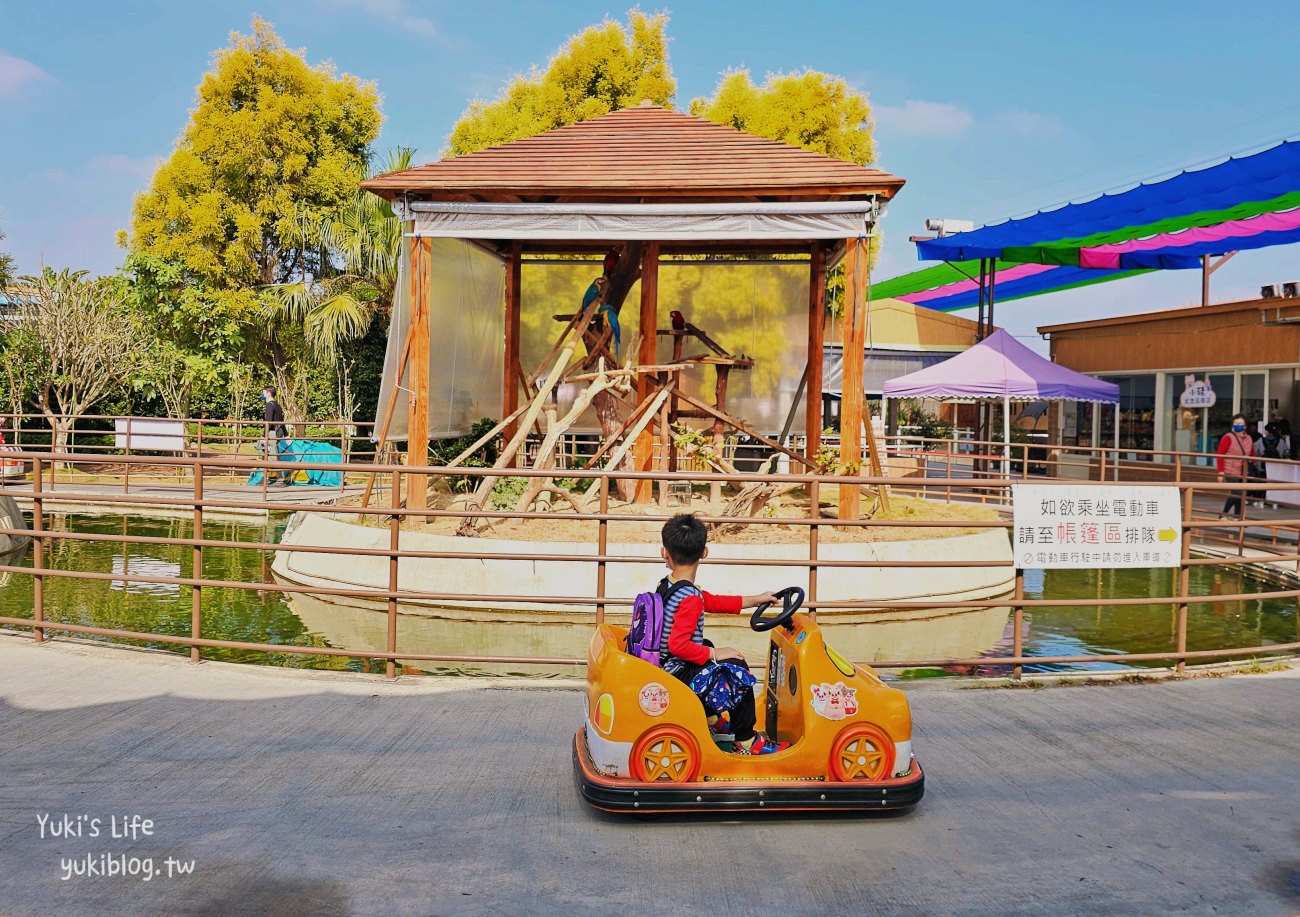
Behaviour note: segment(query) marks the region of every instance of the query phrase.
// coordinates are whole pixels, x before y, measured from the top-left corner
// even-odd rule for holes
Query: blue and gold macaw
[[[621,341],[621,330],[617,311],[608,303],[602,302],[596,313],[609,323],[611,329],[615,355],[619,356]],[[602,276],[593,281],[584,295],[582,309],[584,313],[594,300],[603,295],[608,285],[607,277]]]

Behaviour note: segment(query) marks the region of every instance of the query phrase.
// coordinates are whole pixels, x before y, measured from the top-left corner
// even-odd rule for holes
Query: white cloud
[[[997,125],[1023,138],[1042,139],[1054,139],[1061,136],[1065,130],[1065,125],[1057,115],[1037,113],[1018,109],[1008,109],[999,113],[995,118]]]
[[[53,77],[31,62],[0,51],[0,98],[17,98],[22,87],[30,83],[54,82]]]
[[[328,4],[338,7],[351,8],[380,21],[396,26],[403,31],[411,34],[445,42],[445,37],[431,19],[417,15],[410,10],[405,0],[325,0]]]
[[[902,106],[876,106],[873,111],[877,125],[900,134],[914,136],[939,136],[960,134],[972,126],[974,119],[967,110],[953,104],[908,99]]]

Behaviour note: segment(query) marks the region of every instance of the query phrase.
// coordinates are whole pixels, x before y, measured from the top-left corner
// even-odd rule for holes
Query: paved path
[[[643,822],[594,813],[579,803],[571,777],[569,742],[581,712],[574,686],[515,687],[506,682],[353,677],[204,663],[130,650],[32,644],[27,637],[0,636],[0,913],[17,917],[137,914],[687,914],[1112,915],[1183,914],[1284,915],[1300,913],[1300,671],[1154,684],[1007,690],[922,685],[909,688],[917,723],[916,750],[928,772],[927,796],[913,813],[892,817],[766,817],[736,822],[685,818]],[[61,859],[153,858],[156,878],[76,877],[63,881]],[[40,816],[57,823],[64,815],[101,819],[99,837],[41,838]],[[152,835],[113,839],[110,818],[129,828],[135,815],[152,820]],[[191,875],[165,875],[167,857],[194,865]]]

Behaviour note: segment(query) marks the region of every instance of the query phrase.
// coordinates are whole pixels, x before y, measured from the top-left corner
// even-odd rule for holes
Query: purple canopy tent
[[[885,382],[882,390],[885,398],[929,398],[952,401],[1002,400],[1004,408],[1004,445],[1009,456],[1010,432],[1010,402],[1046,400],[1083,401],[1119,405],[1120,399],[1119,386],[1065,368],[1035,353],[1004,330],[999,328],[988,337],[964,351],[938,364]],[[1119,427],[1118,418],[1115,427],[1117,449]]]

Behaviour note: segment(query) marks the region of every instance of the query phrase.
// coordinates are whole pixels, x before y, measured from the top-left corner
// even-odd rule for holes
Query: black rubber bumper
[[[919,762],[914,759],[909,774],[887,781],[872,783],[846,783],[816,780],[776,780],[769,782],[706,781],[689,783],[645,783],[625,778],[604,777],[591,768],[582,729],[575,734],[573,755],[575,776],[583,799],[595,808],[613,812],[657,813],[674,812],[807,811],[888,811],[910,808],[920,801],[924,793],[924,775]]]

